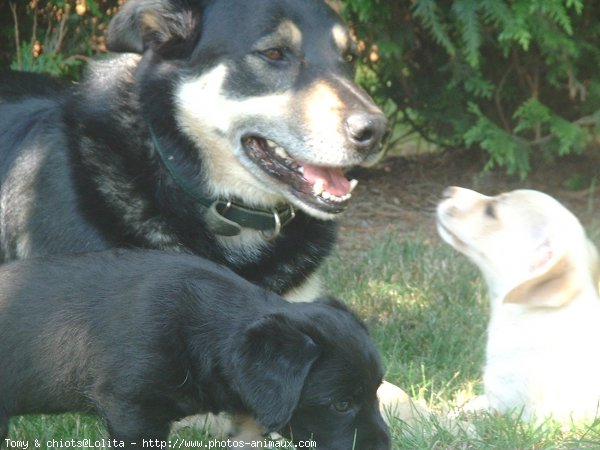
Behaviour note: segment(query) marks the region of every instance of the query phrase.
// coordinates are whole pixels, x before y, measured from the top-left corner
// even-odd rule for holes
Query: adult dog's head
[[[138,78],[142,84],[141,102],[153,102],[154,117],[149,112],[147,119],[161,141],[184,139],[195,147],[202,162],[202,176],[211,195],[222,198],[239,199],[250,205],[269,208],[287,202],[318,218],[329,219],[344,210],[354,185],[344,176],[344,169],[354,165],[366,163],[377,157],[386,124],[385,118],[366,93],[353,82],[355,53],[348,31],[333,11],[320,0],[129,0],[111,22],[107,35],[108,48],[113,51],[143,54],[138,70]],[[176,138],[173,129],[184,137]]]
[[[481,270],[486,279],[492,298],[497,298],[506,303],[517,303],[534,306],[557,307],[566,304],[588,286],[595,290],[598,277],[597,254],[595,247],[587,238],[583,227],[574,215],[555,199],[544,193],[532,190],[517,190],[490,197],[468,189],[452,187],[446,190],[437,210],[437,225],[439,233],[444,240],[471,259]]]
[[[363,324],[338,301],[328,298],[309,303],[290,304],[284,311],[273,313],[250,325],[243,335],[241,344],[234,353],[233,385],[256,418],[268,431],[277,431],[294,441],[313,448],[331,450],[387,450],[391,448],[390,436],[379,410],[377,392],[383,373],[378,354]]]

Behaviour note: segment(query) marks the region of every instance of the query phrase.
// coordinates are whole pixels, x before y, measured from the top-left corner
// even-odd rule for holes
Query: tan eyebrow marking
[[[288,19],[282,21],[274,32],[261,38],[257,43],[258,47],[271,46],[269,45],[278,46],[284,44],[292,48],[299,49],[302,47],[303,36],[298,26]]]
[[[303,36],[298,26],[289,20],[285,20],[281,22],[278,28],[278,32],[288,36],[292,45],[297,48],[300,48],[302,44]]]
[[[344,26],[340,25],[341,24],[337,24],[333,26],[333,27],[331,32],[335,43],[338,48],[341,52],[348,50],[350,45],[350,41],[348,33]]]

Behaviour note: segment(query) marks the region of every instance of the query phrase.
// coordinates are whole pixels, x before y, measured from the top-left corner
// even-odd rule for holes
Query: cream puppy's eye
[[[494,204],[490,202],[486,204],[485,209],[484,211],[486,216],[490,218],[495,219],[497,218],[496,212],[496,208]]]

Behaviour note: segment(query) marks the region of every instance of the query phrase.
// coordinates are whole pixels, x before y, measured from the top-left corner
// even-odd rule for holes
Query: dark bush
[[[359,76],[370,91],[381,100],[390,102],[390,116],[443,147],[479,146],[489,152],[489,166],[500,165],[522,176],[529,172],[531,157],[562,155],[581,151],[600,129],[600,1],[590,0],[346,0],[344,13],[353,25],[363,50],[363,66]]]
[[[82,64],[92,55],[105,50],[103,34],[111,15],[122,0],[11,0],[0,3],[0,63],[13,69],[48,73],[76,78],[80,74]]]

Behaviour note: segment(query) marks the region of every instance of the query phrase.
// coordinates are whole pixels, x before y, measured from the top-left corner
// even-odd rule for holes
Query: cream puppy
[[[562,421],[600,417],[600,300],[598,294],[597,252],[577,218],[556,200],[540,191],[518,190],[491,197],[464,188],[452,187],[444,190],[444,197],[437,207],[437,228],[442,238],[478,266],[487,282],[491,304],[484,376],[484,405],[491,410],[503,413],[514,412],[528,420],[543,419],[550,416]]]

